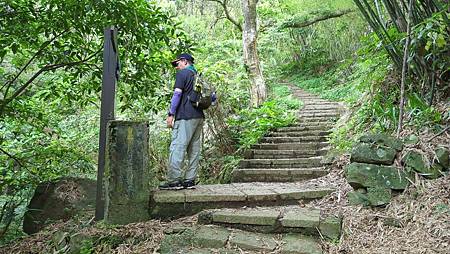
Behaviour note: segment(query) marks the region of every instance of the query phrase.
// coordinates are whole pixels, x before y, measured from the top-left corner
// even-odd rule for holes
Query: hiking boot
[[[195,185],[196,185],[194,180],[185,180],[184,182],[183,180],[182,186],[186,189],[195,189]]]
[[[159,189],[162,190],[180,190],[184,188],[184,187],[178,180],[177,182],[173,182],[169,183],[169,182],[159,185]]]

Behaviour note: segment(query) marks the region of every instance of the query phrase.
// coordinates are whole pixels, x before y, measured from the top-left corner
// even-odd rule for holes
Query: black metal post
[[[105,162],[106,142],[106,130],[108,121],[114,120],[115,116],[114,110],[115,106],[115,96],[116,82],[118,78],[118,59],[117,36],[117,29],[112,26],[106,28],[104,32],[103,72],[102,86],[101,99],[101,106],[100,127],[99,144],[98,163],[97,182],[96,205],[95,219],[100,220],[104,218],[104,200],[103,179]]]

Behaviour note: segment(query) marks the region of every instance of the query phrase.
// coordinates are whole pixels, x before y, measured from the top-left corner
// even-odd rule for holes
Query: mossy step
[[[317,254],[322,253],[320,246],[319,241],[310,236],[298,234],[265,234],[233,229],[229,229],[217,226],[209,225],[198,225],[179,230],[178,232],[166,233],[161,245],[161,253],[178,253],[182,250],[187,252],[180,253],[195,253],[201,254],[206,253],[236,253],[235,250],[239,250],[241,254],[243,250],[246,253],[271,253],[276,251],[276,253]]]
[[[313,168],[252,168],[239,168],[233,170],[232,179],[233,182],[289,182],[306,180],[320,177],[326,175],[329,171],[322,167],[315,167]]]
[[[291,127],[304,127],[323,126],[330,126],[330,127],[334,126],[335,122],[336,121],[332,121],[329,119],[318,119],[318,121],[310,121],[310,122],[303,120],[305,119],[300,119],[295,123],[290,126]]]
[[[305,158],[325,155],[328,151],[328,149],[324,149],[296,150],[292,149],[288,150],[267,150],[257,149],[253,149],[245,152],[244,157],[247,159],[271,159],[294,158]]]
[[[341,114],[338,112],[313,112],[303,111],[303,110],[298,113],[297,112],[297,116],[304,117],[321,117],[325,118],[328,117],[332,118],[335,117],[339,117]]]
[[[330,124],[331,125],[321,125],[303,126],[295,126],[281,127],[273,131],[278,133],[283,132],[289,132],[308,131],[330,131],[330,129],[334,126]]]
[[[199,185],[195,189],[191,190],[188,189],[176,191],[160,190],[151,191],[149,205],[149,213],[154,218],[173,218],[183,216],[191,215],[206,209],[217,208],[252,206],[264,206],[283,205],[295,203],[299,200],[303,200],[307,201],[313,199],[320,198],[334,191],[332,188],[318,186],[313,184],[303,183],[235,183],[231,184]]]
[[[321,166],[323,157],[321,156],[314,156],[316,157],[302,158],[296,158],[274,159],[244,159],[239,162],[239,167],[242,168],[298,168],[300,167],[305,168],[309,168]]]
[[[333,122],[337,121],[339,117],[320,116],[319,116],[299,116],[298,115],[297,120],[299,123],[312,122]]]
[[[285,207],[268,207],[250,208],[228,209],[207,210],[202,212],[198,215],[198,223],[203,224],[215,224],[230,227],[243,229],[251,231],[266,233],[300,233],[335,240],[339,239],[341,232],[342,224],[342,220],[339,216],[324,212],[319,209],[294,206],[289,206]]]
[[[302,136],[298,137],[263,137],[261,140],[262,143],[283,143],[302,142],[306,143],[309,142],[323,142],[327,140],[327,137],[325,136]]]
[[[331,131],[327,130],[302,130],[300,131],[293,131],[289,132],[285,131],[280,132],[276,131],[270,132],[267,134],[267,137],[295,137],[314,136],[323,137],[329,135]]]
[[[302,143],[298,142],[290,142],[288,143],[262,143],[256,144],[252,146],[253,149],[274,150],[291,150],[300,149],[298,150],[305,149],[309,150],[314,149],[319,149],[324,148],[329,146],[329,142],[306,142]]]

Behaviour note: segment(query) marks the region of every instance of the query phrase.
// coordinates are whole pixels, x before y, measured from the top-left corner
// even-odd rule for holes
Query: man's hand
[[[174,117],[172,116],[168,116],[166,120],[167,127],[169,128],[173,128],[174,122]]]

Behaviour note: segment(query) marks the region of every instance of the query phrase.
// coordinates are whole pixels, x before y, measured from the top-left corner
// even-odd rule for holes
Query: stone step
[[[238,253],[281,253],[304,254],[318,254],[322,253],[320,245],[320,241],[311,236],[296,234],[267,234],[247,231],[236,229],[230,229],[213,225],[197,225],[183,229],[176,229],[180,232],[172,233],[166,233],[162,241],[160,252],[163,253],[183,254],[188,253],[194,254],[213,253],[221,253],[225,254]]]
[[[265,233],[301,233],[307,235],[311,235],[319,237],[322,236],[332,240],[336,240],[340,237],[342,225],[342,218],[319,209],[310,207],[288,206],[282,207],[268,207],[248,208],[205,210],[198,215],[198,224],[213,224],[242,229],[250,231]]]
[[[299,117],[307,117],[311,118],[311,117],[332,118],[340,117],[340,113],[338,112],[305,112],[301,111],[296,115]]]
[[[232,182],[291,182],[298,181],[307,180],[320,177],[328,174],[328,170],[322,167],[315,167],[311,168],[238,168],[233,170],[232,177]]]
[[[326,136],[330,134],[331,133],[328,129],[328,131],[318,130],[302,130],[298,131],[293,131],[287,132],[289,131],[283,131],[279,132],[279,131],[270,132],[265,136],[268,137],[295,137],[314,136]]]
[[[262,143],[256,144],[252,146],[253,149],[272,150],[307,150],[324,148],[329,146],[329,142],[306,142],[302,143],[298,142],[291,142],[289,143]]]
[[[297,137],[263,137],[261,140],[262,143],[301,143],[318,142],[322,142],[327,141],[327,137],[325,136],[301,136]]]
[[[268,206],[294,204],[301,200],[307,201],[313,199],[320,198],[330,193],[335,190],[328,187],[321,187],[313,184],[305,183],[239,183],[225,184],[203,185],[197,185],[195,189],[186,189],[177,191],[165,190],[154,190],[150,193],[149,210],[151,217],[156,218],[173,218],[195,214],[205,209],[230,207],[257,206]]]
[[[305,158],[325,155],[328,151],[330,149],[328,149],[322,148],[324,149],[298,150],[267,150],[257,149],[246,151],[244,157],[246,159],[271,159],[294,158]]]
[[[300,119],[297,123],[292,124],[290,127],[305,127],[324,126],[334,126],[335,123],[336,122],[329,119],[319,119],[316,121],[305,121],[304,119]]]
[[[323,166],[321,162],[323,158],[322,156],[315,156],[317,157],[300,158],[296,158],[274,159],[244,159],[239,162],[239,168],[301,168],[310,168]]]
[[[331,124],[329,125],[320,125],[302,126],[294,126],[282,127],[278,128],[273,132],[292,132],[311,131],[330,131],[333,126]]]
[[[299,124],[304,123],[308,123],[310,124],[311,122],[330,123],[334,124],[338,119],[339,118],[323,117],[298,117],[297,120]]]

